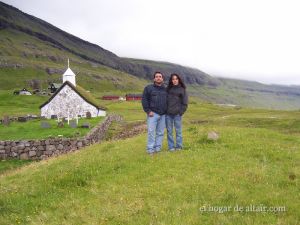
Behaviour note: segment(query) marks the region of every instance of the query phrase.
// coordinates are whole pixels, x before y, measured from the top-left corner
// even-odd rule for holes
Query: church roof
[[[88,93],[81,87],[77,85],[76,88],[71,82],[67,81],[61,85],[61,86],[46,102],[39,107],[40,109],[44,106],[48,104],[63,88],[64,86],[68,85],[70,87],[80,96],[87,102],[92,105],[96,107],[97,109],[106,110],[106,108],[98,105],[97,101],[96,101],[92,95]]]

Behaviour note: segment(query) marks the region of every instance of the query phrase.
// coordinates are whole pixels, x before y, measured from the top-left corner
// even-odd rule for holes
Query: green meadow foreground
[[[42,139],[58,137],[77,137],[86,135],[90,130],[103,120],[103,117],[99,117],[95,118],[86,119],[86,118],[79,119],[77,127],[73,128],[65,122],[64,127],[58,128],[56,119],[48,120],[39,120],[41,119],[30,120],[24,123],[20,122],[11,122],[9,126],[5,127],[1,123],[0,128],[0,140],[18,140],[27,139],[25,140],[32,139]],[[42,122],[45,122],[51,127],[47,128],[42,128],[41,125]],[[81,126],[85,124],[89,124],[91,128],[81,128]],[[76,120],[69,122],[70,122],[76,123]]]
[[[299,184],[300,168],[300,112],[274,111],[218,107],[213,105],[192,100],[184,120],[184,137],[185,149],[174,153],[167,152],[166,140],[165,138],[163,152],[150,157],[145,153],[146,133],[124,140],[107,141],[89,147],[77,152],[38,162],[31,162],[26,165],[19,165],[14,161],[10,162],[13,166],[9,167],[6,160],[0,170],[0,224],[139,224],[299,224],[300,218],[299,204],[300,194]],[[146,119],[139,102],[105,103],[110,112],[120,113],[128,123]],[[209,131],[219,132],[220,139],[214,143],[206,138]]]

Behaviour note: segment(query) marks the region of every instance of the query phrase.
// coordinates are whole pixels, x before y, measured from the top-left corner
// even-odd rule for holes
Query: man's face
[[[163,77],[161,73],[156,73],[154,77],[154,82],[157,84],[162,84],[163,82]]]

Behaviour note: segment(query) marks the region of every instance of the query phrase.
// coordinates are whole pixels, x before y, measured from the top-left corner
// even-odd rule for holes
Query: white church
[[[86,97],[86,91],[82,88],[76,86],[76,76],[69,66],[69,59],[68,62],[68,67],[63,76],[63,83],[61,87],[52,95],[50,99],[40,106],[41,112],[41,116],[49,119],[54,116],[58,118],[63,118],[74,119],[80,117],[86,117],[87,113],[91,115],[91,117],[106,116],[105,108],[96,105],[96,104]]]

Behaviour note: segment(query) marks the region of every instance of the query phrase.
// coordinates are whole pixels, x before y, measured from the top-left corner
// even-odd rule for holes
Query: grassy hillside
[[[192,99],[188,111],[184,117],[184,150],[172,153],[168,152],[165,139],[163,151],[151,158],[145,153],[146,134],[142,134],[125,140],[109,141],[91,146],[81,151],[40,162],[34,162],[18,169],[2,171],[0,178],[0,224],[173,224],[297,224],[300,219],[298,207],[300,164],[299,142],[300,132],[299,112],[273,111],[219,107]],[[145,116],[140,107],[140,102],[108,103],[109,109],[123,115],[126,121],[144,120]],[[220,133],[220,138],[216,143],[206,140],[207,132],[212,130]],[[266,212],[246,212],[246,206],[266,207]],[[216,212],[208,211],[210,207],[232,207],[230,212],[223,211]],[[237,212],[232,209],[237,205],[244,208],[244,212]]]
[[[77,74],[76,78],[78,83],[85,88],[94,92],[110,92],[112,91],[122,93],[135,90],[141,91],[146,83],[145,80],[105,66],[87,61],[53,46],[34,37],[18,31],[10,29],[0,30],[0,89],[9,90],[25,87],[29,87],[33,80],[39,81],[42,88],[46,89],[49,82],[62,82],[62,77],[67,65],[67,58],[70,58],[72,70]]]
[[[265,85],[255,82],[249,82],[231,79],[230,81],[222,81],[221,85],[217,87],[211,87],[195,85],[190,85],[188,89],[191,95],[200,97],[204,100],[215,103],[224,104],[232,104],[245,107],[286,110],[300,110],[300,87],[274,86]]]
[[[0,8],[1,12],[0,19],[0,28],[5,29],[11,29],[19,31],[28,35],[36,38],[58,48],[77,56],[112,67],[116,67],[119,61],[116,55],[94,44],[90,43],[68,33],[63,31],[56,27],[40,19],[22,12],[16,8],[0,2]]]
[[[265,85],[260,83],[213,77],[197,69],[166,62],[126,58],[122,58],[107,50],[67,33],[48,23],[35,17],[22,12],[15,8],[0,2],[0,89],[12,89],[26,87],[37,80],[41,83],[42,87],[46,88],[48,82],[60,82],[61,76],[65,69],[67,57],[71,59],[71,67],[78,75],[77,79],[83,87],[96,93],[108,93],[106,94],[133,92],[140,92],[145,84],[151,78],[154,71],[161,71],[168,76],[172,73],[179,73],[190,86],[190,93],[211,102],[218,103],[235,104],[243,106],[276,109],[285,109],[294,110],[300,108],[300,90],[299,86],[287,87],[289,86]]]
[[[210,75],[203,72],[198,69],[187,67],[182,66],[177,64],[167,62],[163,62],[148,60],[137,59],[129,58],[123,58],[123,60],[124,60],[132,65],[135,65],[135,67],[138,71],[142,71],[144,72],[139,72],[138,76],[141,76],[141,74],[146,74],[143,76],[147,79],[152,79],[152,76],[155,71],[159,71],[163,73],[166,77],[167,78],[173,73],[177,73],[181,75],[181,76],[185,81],[185,82],[189,84],[193,84],[203,86],[210,86],[215,87],[219,85],[220,85],[220,81],[216,78],[211,76]],[[135,74],[134,71],[133,74]]]
[[[118,57],[115,54],[96,45],[83,40],[59,29],[56,27],[40,19],[22,12],[16,8],[0,2],[0,29],[17,31],[33,37],[56,48],[85,60],[98,64],[108,66],[108,67],[132,74],[138,77],[147,78],[151,78],[154,68],[149,67],[147,64],[143,65],[127,59]],[[193,82],[200,84],[203,82],[197,83],[205,79],[211,79],[208,75],[198,70],[193,70],[190,74],[190,69],[184,68],[186,72],[184,75],[188,77]],[[174,64],[170,67],[174,72],[179,66]]]
[[[300,110],[300,97],[295,95],[287,95],[275,93],[269,93],[255,92],[243,89],[235,89],[234,91],[229,87],[224,86],[216,89],[215,88],[211,88],[195,86],[190,86],[188,90],[191,95],[197,96],[209,102],[221,104],[232,104],[244,107],[258,108],[265,109],[290,110]]]

